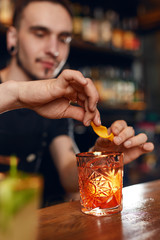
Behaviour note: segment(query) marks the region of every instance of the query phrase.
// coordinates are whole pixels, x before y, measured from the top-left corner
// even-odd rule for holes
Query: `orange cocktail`
[[[123,153],[118,153],[96,152],[87,152],[83,153],[77,154],[77,162],[79,174],[79,185],[81,200],[81,208],[82,212],[98,216],[112,214],[118,212],[122,210],[122,197],[123,175]]]

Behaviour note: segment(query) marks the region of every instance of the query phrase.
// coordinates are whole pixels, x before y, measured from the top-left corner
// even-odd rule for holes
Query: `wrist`
[[[10,80],[8,81],[3,83],[2,85],[2,89],[3,93],[5,96],[3,104],[5,109],[3,110],[7,109],[5,110],[10,110],[15,109],[20,107],[20,105],[18,99],[18,85],[16,81]]]

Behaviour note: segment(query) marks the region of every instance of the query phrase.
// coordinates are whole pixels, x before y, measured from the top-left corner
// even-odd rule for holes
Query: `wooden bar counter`
[[[123,211],[120,213],[112,215],[113,216],[98,217],[86,215],[80,211],[80,205],[79,201],[63,203],[42,209],[38,210],[39,218],[39,229],[38,240],[153,240],[160,240],[160,180],[151,182],[139,184],[123,188]]]

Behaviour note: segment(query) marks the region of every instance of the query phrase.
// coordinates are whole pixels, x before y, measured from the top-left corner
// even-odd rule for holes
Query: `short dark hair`
[[[13,26],[18,27],[19,27],[19,25],[22,15],[23,11],[28,4],[32,2],[49,2],[61,5],[66,9],[71,17],[72,19],[73,17],[73,13],[71,5],[72,4],[68,1],[70,0],[16,0],[14,6],[13,20],[12,22]]]

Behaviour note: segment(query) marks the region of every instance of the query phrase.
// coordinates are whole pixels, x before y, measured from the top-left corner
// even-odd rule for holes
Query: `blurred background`
[[[108,127],[114,121],[120,119],[126,120],[128,124],[134,127],[137,133],[142,132],[146,132],[150,141],[154,141],[155,147],[154,152],[143,156],[132,163],[125,166],[124,186],[136,183],[149,181],[160,178],[160,1],[158,0],[101,0],[97,1],[82,0],[77,1],[71,0],[74,13],[74,19],[73,40],[71,44],[71,52],[67,63],[65,67],[79,70],[87,77],[92,78],[99,92],[100,96],[99,108],[102,119],[102,124]],[[14,0],[0,0],[0,69],[6,66],[9,59],[9,55],[6,48],[6,32],[7,28],[11,23],[11,19],[14,6]],[[74,130],[75,139],[79,147],[80,151],[88,151],[89,147],[94,143],[96,136],[90,127],[86,128],[80,123],[75,121]]]

